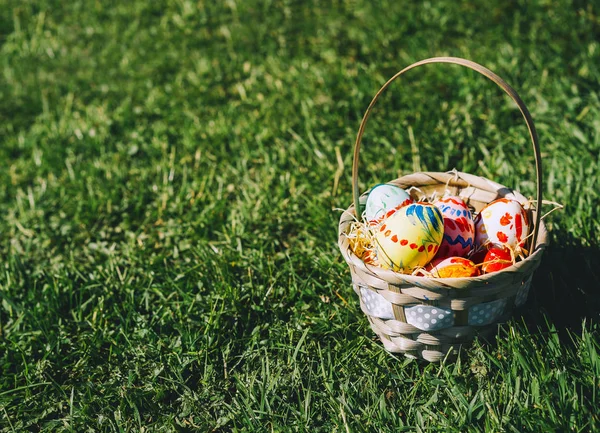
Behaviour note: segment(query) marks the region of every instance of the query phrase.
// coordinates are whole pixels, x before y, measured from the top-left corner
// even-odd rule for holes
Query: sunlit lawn
[[[143,1],[119,2],[9,0],[0,10],[0,245],[0,428],[4,431],[450,431],[593,431],[598,428],[600,274],[599,171],[600,129],[600,11],[593,2],[455,2],[281,1],[249,2]],[[372,333],[350,286],[350,273],[337,248],[338,209],[351,204],[351,150],[362,114],[376,91],[391,75],[416,60],[439,55],[462,56],[486,65],[516,88],[534,116],[543,152],[545,198],[566,205],[547,219],[552,242],[536,275],[528,303],[510,322],[500,327],[496,342],[474,345],[456,362],[429,365],[385,352]],[[454,168],[493,179],[532,197],[535,190],[533,158],[526,129],[517,109],[494,84],[465,69],[443,65],[422,67],[401,80],[380,101],[365,136],[360,177],[362,189],[417,170],[446,171]]]

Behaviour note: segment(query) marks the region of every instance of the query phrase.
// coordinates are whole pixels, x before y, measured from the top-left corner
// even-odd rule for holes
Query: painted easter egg
[[[459,196],[453,196],[440,199],[434,203],[441,211],[444,218],[444,237],[438,255],[439,257],[466,256],[473,249],[475,234],[475,228],[471,213],[466,203]]]
[[[431,204],[425,203],[413,203],[399,209],[389,217],[384,220],[375,232],[375,241],[377,252],[377,258],[382,268],[397,270],[409,270],[418,266],[425,266],[436,254],[442,241],[443,235],[443,218],[440,210]]]
[[[511,248],[515,248],[520,245],[529,234],[530,226],[528,215],[519,202],[505,198],[501,198],[490,203],[479,213],[475,219],[475,244],[483,246],[492,243],[507,246]]]
[[[432,268],[431,272],[435,278],[457,278],[478,276],[480,273],[478,267],[470,260],[460,257],[450,257],[440,261]]]
[[[424,267],[426,271],[432,272],[430,271],[434,270],[432,269],[447,258],[440,258],[436,256]]]
[[[488,251],[488,248],[494,246],[491,244],[489,244],[485,246],[476,246],[470,253],[467,257],[469,259],[473,262],[477,264],[482,264]]]
[[[512,257],[509,249],[505,247],[499,246],[491,246],[487,252],[483,260],[482,269],[483,273],[489,273],[496,272],[511,266],[513,263]]]
[[[365,213],[365,217],[368,222],[380,220],[387,216],[388,216],[400,207],[412,203],[413,201],[407,192],[401,188],[390,184],[379,184],[372,189],[367,197]]]

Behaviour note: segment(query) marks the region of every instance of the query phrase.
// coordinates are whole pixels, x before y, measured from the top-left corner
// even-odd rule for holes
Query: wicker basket
[[[347,235],[356,214],[356,204],[364,208],[368,192],[359,197],[358,188],[358,159],[361,140],[370,112],[382,92],[403,73],[418,66],[430,63],[453,63],[473,69],[496,83],[516,102],[526,122],[534,148],[537,174],[537,209],[541,209],[542,197],[541,159],[537,135],[529,112],[517,93],[497,75],[478,64],[461,58],[442,57],[423,60],[407,67],[392,77],[376,94],[363,117],[355,143],[352,178],[353,182],[354,205],[342,214],[339,225],[339,247],[351,271],[353,287],[359,297],[362,311],[366,314],[373,330],[380,338],[385,348],[391,352],[400,352],[408,356],[435,362],[456,354],[460,346],[471,343],[475,337],[494,335],[499,324],[510,316],[515,306],[523,305],[527,297],[533,273],[538,266],[548,241],[547,233],[539,212],[531,211],[531,219],[534,223],[534,229],[528,245],[529,257],[502,271],[471,278],[429,278],[407,275],[366,264],[351,251]],[[436,172],[423,172],[407,175],[390,182],[404,189],[416,186],[427,196],[436,191],[442,195],[447,190],[461,197],[478,212],[493,200],[503,197],[525,202],[526,198],[519,193],[485,178],[461,172],[442,173]]]

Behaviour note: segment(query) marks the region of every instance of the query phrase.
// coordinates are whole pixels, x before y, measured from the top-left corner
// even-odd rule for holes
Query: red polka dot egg
[[[459,196],[452,196],[443,198],[433,204],[441,210],[444,220],[444,234],[442,243],[437,257],[466,256],[472,249],[474,244],[475,228],[471,213],[466,203]]]
[[[529,218],[526,211],[518,201],[502,198],[489,203],[475,218],[475,226],[476,234],[475,241],[477,245],[485,246],[491,243],[506,246],[513,249],[521,245],[528,235],[530,228]]]

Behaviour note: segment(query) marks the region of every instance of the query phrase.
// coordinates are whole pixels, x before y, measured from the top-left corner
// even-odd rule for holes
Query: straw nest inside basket
[[[476,335],[487,335],[495,331],[498,323],[506,319],[515,307],[525,302],[534,270],[538,267],[542,253],[548,242],[545,226],[541,222],[534,250],[513,265],[501,271],[470,278],[432,278],[401,273],[375,266],[369,253],[371,249],[367,227],[357,223],[352,205],[341,217],[339,227],[339,247],[351,271],[353,287],[360,300],[361,308],[368,318],[372,328],[380,338],[387,350],[436,362],[448,355],[453,355],[461,344],[470,343]],[[414,173],[389,182],[406,190],[412,189],[418,199],[440,197],[447,193],[461,197],[477,213],[491,202],[499,198],[508,198],[524,203],[529,201],[519,193],[487,179],[460,172],[446,173],[429,173]],[[530,221],[535,221],[536,210],[532,208]],[[365,205],[366,197],[365,193],[361,198],[361,204]]]

